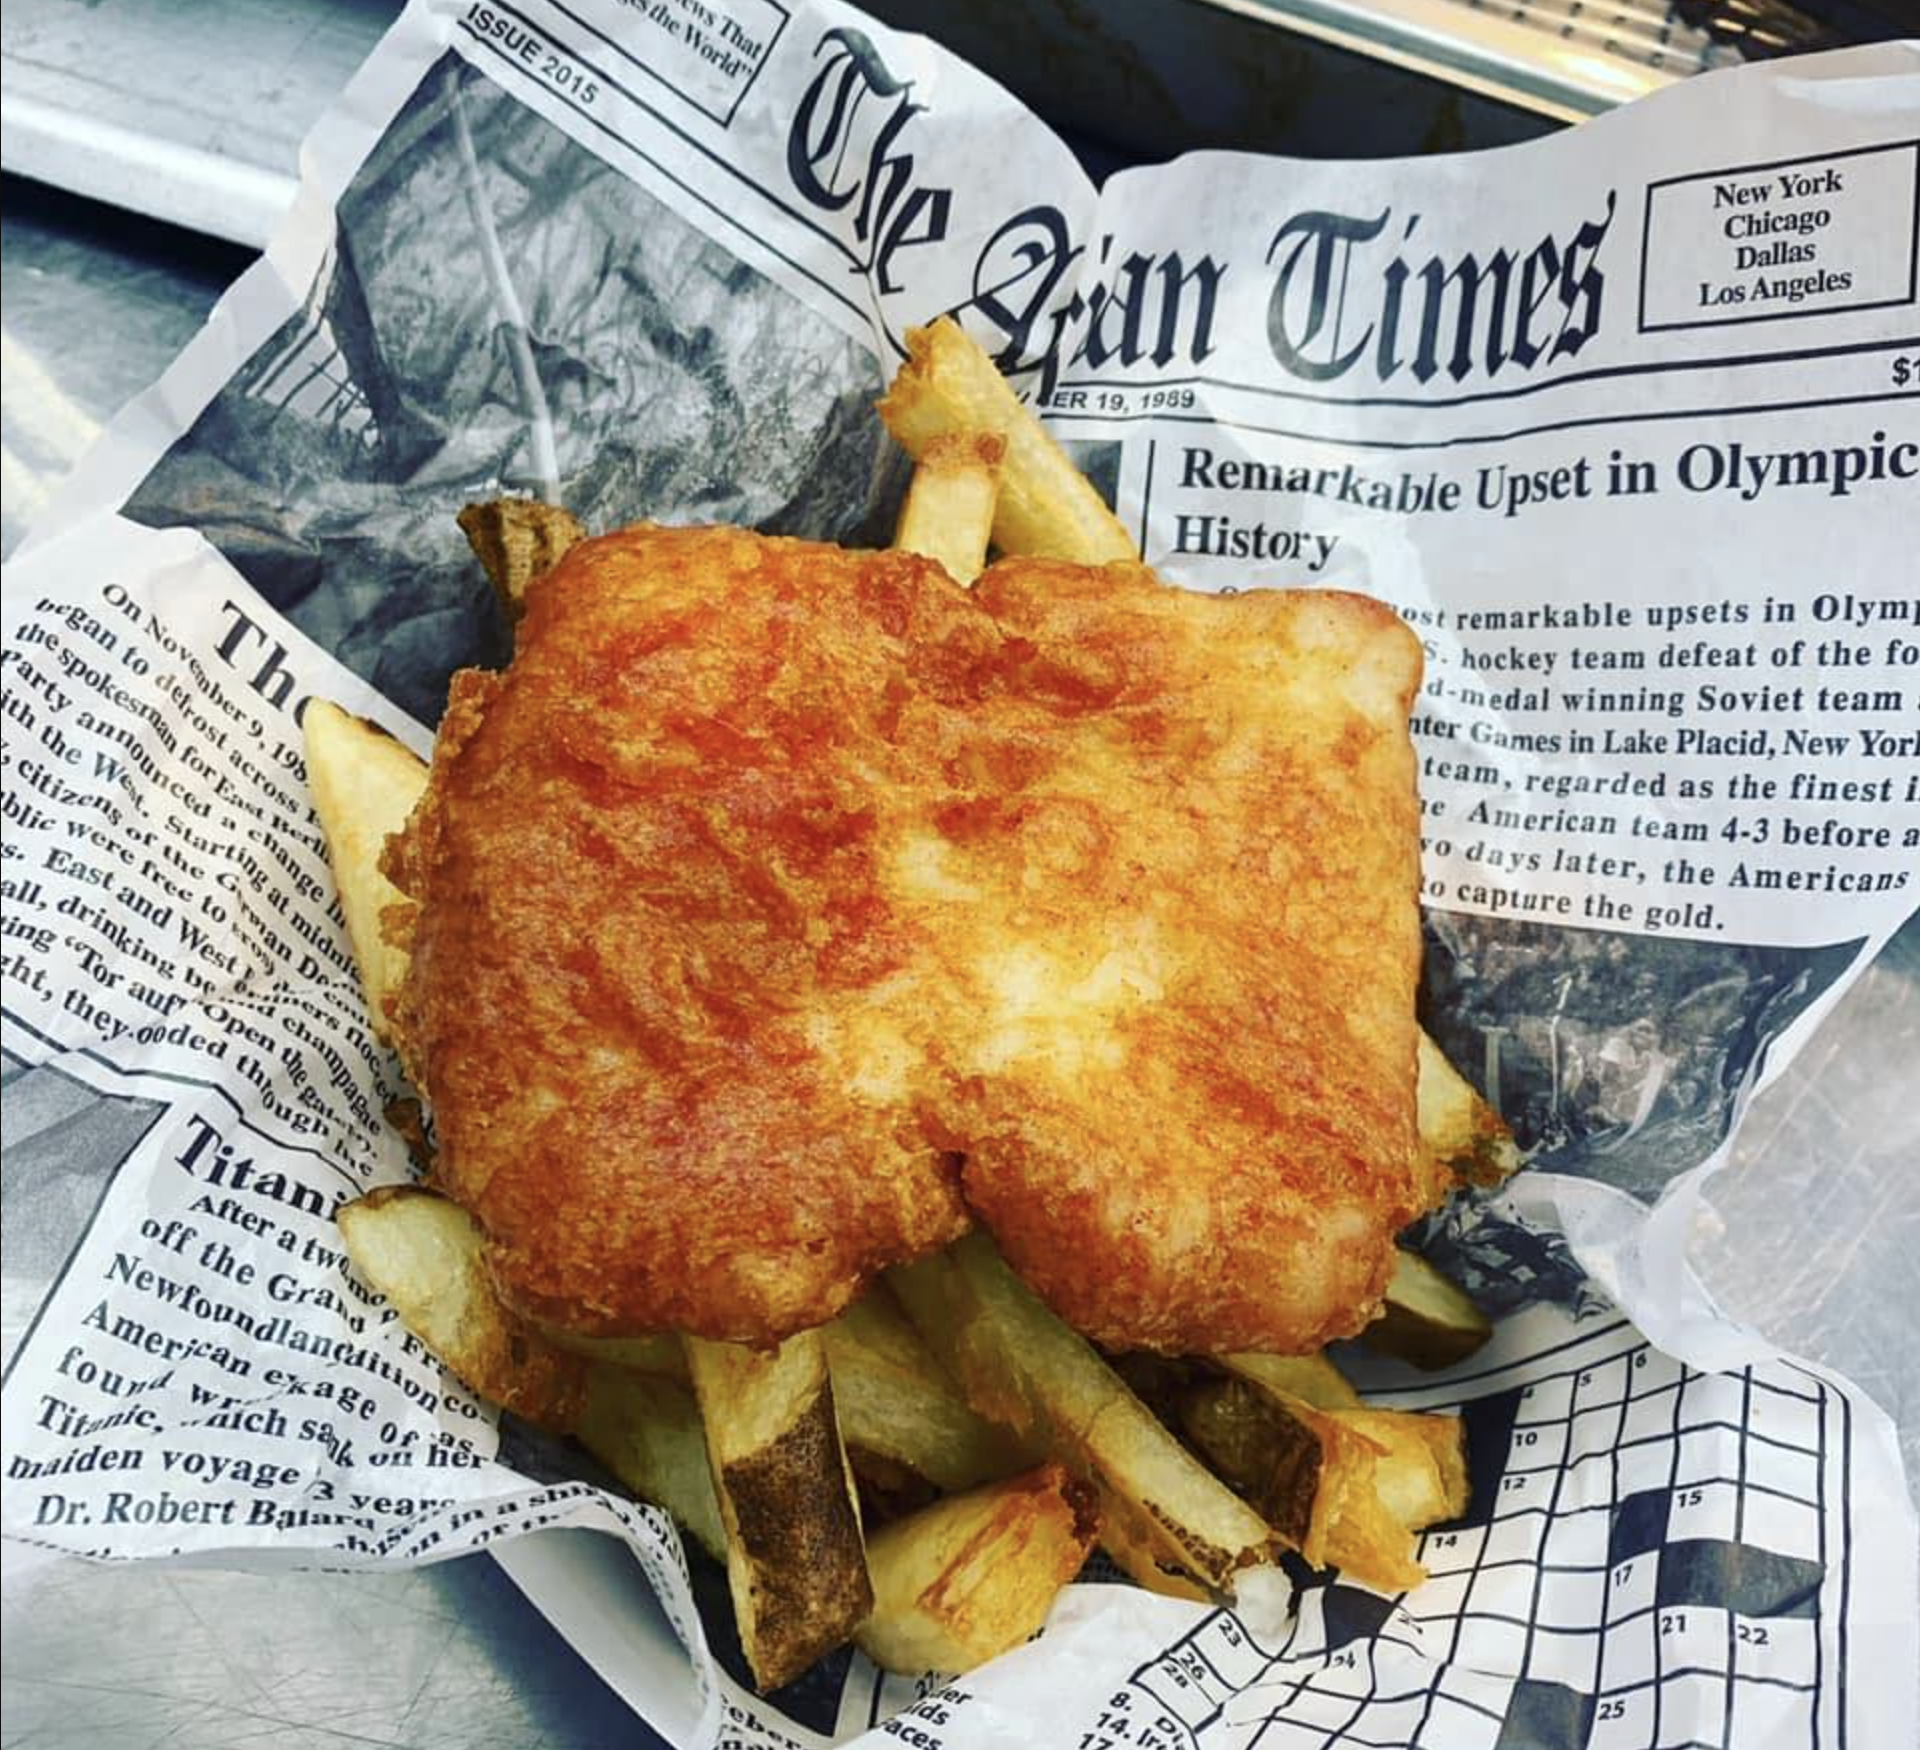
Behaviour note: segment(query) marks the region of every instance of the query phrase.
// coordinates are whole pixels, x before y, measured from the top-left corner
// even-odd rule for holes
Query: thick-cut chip
[[[985,1236],[975,1234],[946,1253],[890,1272],[889,1281],[924,1339],[962,1385],[976,1410],[1026,1436],[1102,1490],[1101,1506],[1123,1522],[1117,1538],[1139,1558],[1175,1567],[1217,1592],[1229,1592],[1238,1569],[1267,1560],[1275,1540],[1268,1524],[1198,1463],[1135,1396],[1088,1342],[1054,1316],[1010,1269]]]
[[[1218,1590],[1199,1581],[1183,1566],[1164,1555],[1165,1539],[1158,1537],[1151,1522],[1142,1518],[1122,1497],[1095,1486],[1100,1516],[1099,1546],[1117,1567],[1140,1586],[1159,1595],[1210,1605],[1220,1602]]]
[[[970,584],[984,566],[993,522],[1004,439],[993,433],[966,433],[934,439],[919,455],[896,532],[895,548],[935,559],[958,583]]]
[[[504,499],[466,505],[456,519],[487,574],[510,621],[518,619],[523,611],[526,592],[532,582],[553,568],[571,547],[587,537],[585,527],[565,508],[530,499]]]
[[[1213,1357],[1218,1366],[1260,1388],[1280,1402],[1299,1400],[1321,1410],[1336,1410],[1362,1407],[1360,1395],[1325,1355],[1286,1357],[1242,1352]]]
[[[950,317],[906,332],[908,356],[877,408],[890,433],[917,459],[942,436],[981,431],[1004,434],[1008,448],[993,526],[993,540],[1004,552],[1072,559],[1091,564],[1136,558],[1136,544],[1084,475],[1069,460],[1054,439],[1024,407],[994,364]]]
[[[1286,1547],[1303,1550],[1314,1544],[1316,1500],[1321,1497],[1324,1456],[1320,1436],[1308,1421],[1242,1380],[1227,1378],[1201,1382],[1182,1391],[1175,1410],[1180,1430],[1220,1477],[1253,1505]]]
[[[1405,1250],[1398,1252],[1379,1316],[1361,1334],[1368,1345],[1430,1370],[1454,1365],[1476,1351],[1491,1337],[1491,1325],[1467,1294],[1424,1258]]]
[[[872,1606],[854,1485],[837,1430],[824,1345],[816,1332],[805,1332],[769,1352],[687,1338],[687,1356],[705,1432],[712,1478],[726,1535],[727,1567],[737,1626],[756,1682],[764,1691],[790,1681],[820,1657],[849,1638]]]
[[[381,854],[388,836],[401,831],[428,782],[428,765],[377,724],[349,714],[328,700],[311,699],[302,715],[305,759],[315,810],[323,831],[372,1027],[383,1044],[390,1039],[388,1001],[405,979],[408,955],[385,939],[381,920],[388,907],[405,905],[405,898],[379,869]]]
[[[690,1387],[660,1373],[639,1373],[604,1363],[589,1368],[575,1435],[635,1495],[664,1509],[718,1561],[728,1560],[727,1540],[712,1479],[705,1435],[698,1407]]]
[[[557,1325],[537,1323],[535,1327],[554,1345],[591,1361],[687,1384],[690,1380],[683,1343],[670,1332],[611,1338],[586,1336]]]
[[[336,1218],[349,1255],[367,1281],[391,1303],[408,1329],[467,1386],[481,1396],[540,1425],[563,1432],[571,1427],[580,1405],[585,1368],[580,1359],[552,1346],[503,1307],[495,1291],[484,1259],[484,1236],[472,1217],[456,1203],[418,1186],[387,1186],[342,1207]]]
[[[1513,1135],[1499,1115],[1446,1058],[1428,1034],[1421,1033],[1417,1085],[1418,1119],[1422,1146],[1439,1171],[1478,1186],[1497,1185],[1516,1171],[1522,1162]]]
[[[1462,1513],[1467,1505],[1464,1490],[1463,1425],[1459,1417],[1363,1408],[1331,1411],[1342,1424],[1365,1435],[1376,1445],[1374,1492],[1397,1523],[1413,1532]]]
[[[842,1436],[863,1477],[878,1468],[862,1462],[877,1457],[902,1467],[944,1491],[959,1491],[1012,1473],[1035,1461],[1032,1450],[1008,1431],[978,1415],[882,1285],[876,1285],[822,1330],[832,1375],[835,1404]]]
[[[1422,1435],[1406,1426],[1428,1418],[1383,1416],[1374,1424],[1366,1410],[1325,1412],[1236,1376],[1200,1383],[1184,1393],[1177,1411],[1180,1429],[1218,1474],[1271,1522],[1282,1541],[1315,1566],[1334,1566],[1361,1582],[1389,1591],[1411,1586],[1426,1577],[1414,1557],[1413,1526],[1444,1516],[1445,1499],[1431,1450]]]
[[[854,1638],[875,1664],[905,1674],[964,1672],[1027,1640],[1041,1625],[1059,1590],[1079,1572],[1093,1543],[1098,1521],[1090,1489],[1054,1463],[1021,1475],[941,1500],[876,1532],[867,1547],[874,1585],[874,1611]]]

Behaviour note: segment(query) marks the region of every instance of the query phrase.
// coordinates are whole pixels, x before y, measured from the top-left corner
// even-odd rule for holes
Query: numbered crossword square
[[[1420,1558],[1432,1576],[1471,1569],[1480,1559],[1486,1534],[1485,1527],[1467,1527],[1459,1529],[1428,1533],[1422,1538]]]
[[[1585,1750],[1644,1750],[1652,1736],[1654,1697],[1652,1689],[1648,1687],[1610,1695],[1601,1695],[1597,1700]]]
[[[1563,1374],[1537,1381],[1523,1388],[1515,1415],[1515,1425],[1565,1421],[1572,1404],[1572,1378]]]
[[[1323,1667],[1309,1678],[1309,1688],[1318,1693],[1351,1699],[1373,1694],[1378,1687],[1370,1651],[1364,1644],[1352,1645],[1329,1657]]]
[[[1228,1683],[1237,1688],[1250,1682],[1266,1670],[1270,1662],[1267,1656],[1251,1641],[1232,1616],[1222,1613],[1210,1624],[1205,1638],[1207,1659]]]
[[[1552,1472],[1509,1472],[1501,1477],[1494,1499],[1494,1527],[1511,1518],[1529,1516],[1542,1517],[1553,1500],[1555,1476]]]
[[[1664,1673],[1694,1669],[1726,1674],[1730,1661],[1727,1611],[1698,1604],[1658,1608],[1655,1627],[1659,1668]]]
[[[1629,1383],[1632,1370],[1628,1356],[1624,1355],[1582,1370],[1574,1378],[1573,1407],[1576,1412],[1604,1405],[1618,1406],[1629,1393]]]
[[[1762,1619],[1733,1614],[1735,1676],[1811,1684],[1818,1661],[1818,1624],[1814,1616],[1778,1616]]]
[[[1544,1424],[1536,1426],[1516,1426],[1509,1441],[1508,1470],[1524,1470],[1546,1467],[1559,1469],[1567,1452],[1568,1430],[1564,1424]]]
[[[1738,1488],[1730,1482],[1716,1481],[1675,1488],[1671,1493],[1667,1534],[1671,1541],[1701,1539],[1734,1540],[1737,1521]]]
[[[1611,1570],[1606,1605],[1608,1623],[1618,1623],[1642,1613],[1650,1620],[1658,1593],[1658,1553],[1654,1552],[1619,1563]]]
[[[1631,1361],[1632,1394],[1637,1397],[1659,1393],[1669,1386],[1679,1384],[1689,1372],[1675,1359],[1649,1347],[1643,1347],[1632,1354]]]

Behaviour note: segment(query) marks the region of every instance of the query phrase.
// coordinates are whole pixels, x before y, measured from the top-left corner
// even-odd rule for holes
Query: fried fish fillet
[[[1414,1150],[1417,819],[1407,715],[1419,677],[1418,643],[1378,603],[1331,593],[1203,597],[1167,588],[1142,567],[1003,560],[966,592],[930,561],[710,530],[640,528],[582,544],[532,590],[509,671],[459,676],[423,802],[387,862],[409,905],[390,920],[412,960],[393,1020],[404,1057],[435,1105],[442,1182],[486,1227],[502,1292],[539,1318],[599,1334],[664,1329],[761,1344],[830,1318],[879,1269],[943,1244],[978,1217],[1054,1309],[1099,1342],[1186,1352],[1308,1349],[1363,1325],[1389,1276],[1393,1234],[1435,1197]]]

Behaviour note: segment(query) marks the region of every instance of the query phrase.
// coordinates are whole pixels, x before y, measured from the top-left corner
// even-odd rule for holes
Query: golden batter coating
[[[1100,1342],[1183,1351],[1312,1348],[1365,1322],[1387,1278],[1393,1234],[1427,1202],[1414,1145],[1417,817],[1407,715],[1419,675],[1418,643],[1378,603],[1330,593],[1204,597],[1166,588],[1142,568],[1003,560],[968,593],[928,561],[747,535],[644,527],[583,544],[532,589],[511,670],[459,679],[425,799],[387,861],[414,910],[392,920],[413,951],[395,1032],[436,1113],[442,1182],[487,1227],[500,1286],[524,1309],[585,1332],[673,1329],[763,1343],[831,1317],[878,1269],[946,1242],[976,1213],[1054,1309]]]
[[[1421,675],[1418,642],[1388,609],[1365,598],[1319,591],[1204,597],[1166,587],[1141,568],[1021,561],[990,569],[976,593],[1004,632],[1048,654],[994,724],[1024,782],[949,818],[943,861],[950,881],[977,889],[966,928],[937,937],[978,1024],[964,1037],[966,1197],[1013,1265],[1063,1318],[1100,1343],[1177,1353],[1304,1352],[1362,1328],[1390,1276],[1393,1237],[1433,1196],[1415,1157],[1418,811],[1407,717]]]

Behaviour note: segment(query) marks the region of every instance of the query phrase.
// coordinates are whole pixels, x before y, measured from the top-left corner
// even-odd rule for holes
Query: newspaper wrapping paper
[[[1690,1208],[1743,1106],[1913,907],[1920,829],[1916,223],[1920,56],[1898,47],[1715,77],[1540,144],[1458,160],[1334,166],[1211,154],[1089,185],[1062,143],[941,50],[828,5],[570,4],[414,6],[308,144],[302,193],[281,235],[163,382],[118,420],[8,578],[5,593],[7,1244],[6,1519],[10,1567],[56,1552],[265,1565],[416,1563],[552,1526],[626,1539],[502,1544],[501,1555],[602,1671],[677,1742],[995,1744],[1902,1745],[1913,1741],[1913,1522],[1887,1421],[1845,1383],[1775,1355],[1714,1317],[1683,1264]],[[836,540],[885,540],[902,475],[869,411],[908,324],[951,309],[1014,371],[1168,576],[1199,588],[1333,584],[1389,599],[1421,630],[1429,1024],[1513,1120],[1535,1163],[1511,1193],[1437,1217],[1422,1243],[1506,1318],[1492,1348],[1450,1376],[1360,1367],[1384,1403],[1466,1409],[1476,1493],[1466,1518],[1423,1538],[1429,1585],[1394,1599],[1339,1581],[1252,1587],[1234,1616],[1093,1582],[1069,1589],[1042,1639],[954,1685],[885,1679],[845,1654],[767,1702],[744,1689],[719,1575],[571,1453],[495,1422],[346,1270],[331,1218],[343,1200],[409,1171],[380,1110],[401,1084],[366,1030],[298,754],[301,703],[330,695],[426,751],[453,667],[503,658],[506,637],[450,518],[466,499],[520,489],[567,501],[588,523],[727,520]]]

